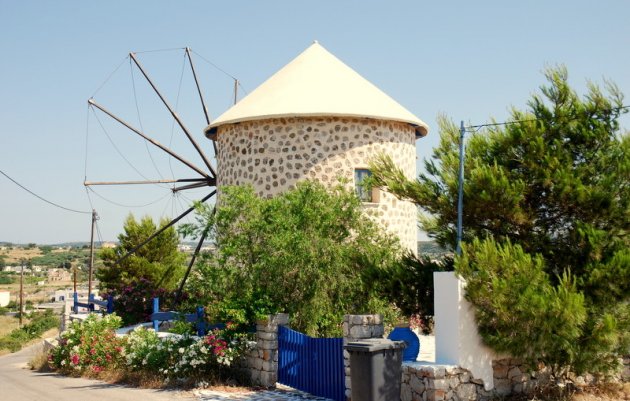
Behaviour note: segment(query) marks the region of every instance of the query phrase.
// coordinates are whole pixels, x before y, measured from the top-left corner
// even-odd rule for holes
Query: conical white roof
[[[333,55],[316,42],[315,42],[292,61],[273,75],[252,92],[212,122],[205,130],[207,135],[215,132],[217,127],[226,124],[273,118],[304,116],[330,116],[363,117],[409,123],[416,128],[416,136],[426,136],[429,126]]]

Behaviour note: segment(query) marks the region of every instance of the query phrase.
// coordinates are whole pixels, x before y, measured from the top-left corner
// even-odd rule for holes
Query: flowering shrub
[[[150,372],[159,376],[167,381],[173,380],[197,383],[207,380],[214,381],[225,379],[236,374],[237,370],[234,364],[245,352],[248,348],[247,336],[237,334],[228,340],[224,339],[222,331],[216,330],[204,337],[198,337],[187,335],[173,335],[160,339],[153,330],[141,327],[133,331],[128,337],[126,348],[126,364],[131,371]]]
[[[120,327],[121,318],[113,314],[102,317],[91,313],[84,322],[73,322],[68,330],[62,333],[59,342],[59,346],[54,348],[49,355],[49,363],[57,369],[68,372],[76,371],[80,373],[89,372],[98,373],[107,369],[115,369],[123,364],[122,356],[124,340],[116,337],[115,330]]]
[[[121,318],[113,314],[102,317],[92,313],[82,322],[73,322],[68,330],[62,333],[58,345],[49,353],[49,364],[54,368],[64,373],[87,374],[97,374],[106,370],[127,374],[138,375],[142,378],[153,378],[169,382],[188,384],[200,384],[225,380],[240,377],[237,363],[249,348],[248,335],[239,333],[237,324],[227,323],[225,330],[215,330],[203,337],[198,337],[187,334],[172,334],[161,339],[153,329],[139,327],[124,337],[116,337],[115,330],[121,326]]]

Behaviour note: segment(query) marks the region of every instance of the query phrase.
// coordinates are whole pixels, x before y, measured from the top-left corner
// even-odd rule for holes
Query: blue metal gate
[[[278,382],[317,396],[332,399],[336,401],[345,401],[345,375],[343,353],[343,343],[342,338],[313,338],[280,325],[278,329],[279,354],[278,359]]]

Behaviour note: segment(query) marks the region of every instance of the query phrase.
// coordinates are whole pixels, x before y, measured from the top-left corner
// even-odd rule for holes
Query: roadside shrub
[[[55,368],[65,372],[75,371],[80,373],[89,372],[97,373],[107,370],[115,369],[124,365],[122,352],[124,341],[116,336],[115,331],[121,324],[121,318],[113,314],[102,317],[91,313],[84,322],[73,322],[68,330],[62,333],[59,341],[59,345],[52,350],[49,356],[49,362]]]
[[[134,372],[141,372],[154,374],[167,382],[176,381],[185,384],[196,384],[206,382],[218,382],[239,376],[239,369],[235,362],[241,359],[249,348],[247,335],[237,334],[228,339],[223,330],[216,330],[201,338],[188,335],[173,335],[160,339],[154,331],[140,326],[129,335],[125,350],[127,367]]]
[[[51,350],[48,359],[50,367],[66,374],[93,375],[106,371],[118,373],[118,377],[139,377],[145,379],[155,379],[163,383],[186,384],[201,384],[242,378],[237,362],[244,356],[249,347],[249,335],[235,332],[232,324],[224,330],[216,330],[201,338],[187,334],[183,335],[174,334],[161,339],[156,332],[141,326],[124,337],[117,337],[114,330],[120,326],[121,318],[113,314],[102,317],[92,313],[84,322],[74,322],[68,330],[61,335],[58,346]]]

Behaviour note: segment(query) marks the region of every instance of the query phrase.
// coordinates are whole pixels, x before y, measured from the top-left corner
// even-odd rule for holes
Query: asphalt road
[[[174,391],[139,389],[105,383],[101,381],[79,378],[72,378],[58,375],[54,373],[40,373],[29,370],[27,363],[37,350],[37,345],[12,354],[0,356],[0,400],[5,401],[66,401],[70,400],[83,401],[174,401],[192,401],[196,399],[191,393]]]

